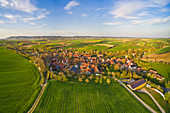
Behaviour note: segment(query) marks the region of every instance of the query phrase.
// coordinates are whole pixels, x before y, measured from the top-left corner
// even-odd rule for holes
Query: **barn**
[[[146,85],[146,81],[144,79],[140,79],[138,80],[137,80],[129,84],[127,84],[128,87],[133,90],[137,90],[141,88]]]

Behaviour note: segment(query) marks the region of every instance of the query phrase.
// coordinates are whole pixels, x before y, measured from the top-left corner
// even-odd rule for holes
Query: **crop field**
[[[161,113],[160,109],[159,109],[152,99],[148,96],[150,95],[147,95],[147,94],[136,91],[133,92],[140,98],[148,105],[156,111],[156,112]]]
[[[161,95],[149,88],[146,88],[147,91],[151,94],[152,94],[152,95],[162,107],[165,111],[167,113],[169,113],[170,107],[170,105],[164,101],[163,97]]]
[[[160,74],[166,77],[170,76],[170,64],[154,63],[149,62],[149,63],[152,67],[154,69]]]
[[[40,101],[40,102],[34,112],[37,113],[54,113],[52,112],[59,113],[94,113],[94,112],[99,113],[103,113],[124,112],[132,112],[137,113],[142,112],[144,113],[149,112],[143,105],[124,88],[119,83],[115,82],[108,85],[109,84],[98,84],[88,83],[68,82],[50,81]]]
[[[156,52],[156,53],[160,54],[168,52],[170,52],[170,47],[165,47],[167,48],[162,48],[162,49]]]
[[[88,50],[86,51],[93,50],[97,50],[101,51],[107,49],[109,47],[105,46],[95,45],[93,46],[89,46],[82,48],[78,49],[81,50],[85,50],[83,51]]]
[[[0,47],[0,113],[4,113],[27,112],[27,111],[34,101],[40,89],[40,85],[38,84],[39,80],[40,77],[38,72],[33,65],[26,60],[26,59],[19,55],[6,49]]]

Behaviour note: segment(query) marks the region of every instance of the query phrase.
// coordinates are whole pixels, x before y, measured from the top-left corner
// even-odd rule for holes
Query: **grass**
[[[161,95],[151,89],[147,88],[146,87],[147,90],[157,101],[165,111],[166,112],[168,113],[170,109],[170,105],[166,102],[164,100]]]
[[[170,47],[165,47],[167,48],[162,48],[162,49],[156,52],[156,53],[160,54],[168,52],[170,52]]]
[[[169,73],[170,75],[170,64],[154,63],[150,62],[149,63],[152,67],[154,69],[160,74],[165,77],[166,77],[170,76]]]
[[[45,112],[50,113],[54,112],[59,113],[88,113],[95,113],[93,112],[100,113],[104,113],[123,112],[150,112],[122,86],[119,83],[115,82],[108,85],[109,84],[105,84],[85,83],[79,83],[74,81],[70,82],[69,82],[50,81],[40,101],[40,102],[34,112],[36,113]]]
[[[125,44],[120,44],[117,46],[107,50],[108,51],[114,52],[119,51],[131,49],[137,49],[142,48],[142,47],[135,45],[133,45],[129,43],[123,43]]]
[[[21,56],[11,51],[6,50],[8,49],[2,48],[0,46],[0,113],[4,113],[27,112],[33,103],[40,89],[40,85],[38,83],[40,77],[38,72],[35,67],[24,58]]]
[[[161,112],[157,106],[149,96],[148,94],[147,96],[147,94],[136,91],[133,92],[148,105],[157,112],[161,113],[159,112]]]
[[[78,49],[81,50],[87,51],[92,50],[99,50],[99,51],[109,48],[106,46],[94,45],[96,46],[89,46],[82,48]]]

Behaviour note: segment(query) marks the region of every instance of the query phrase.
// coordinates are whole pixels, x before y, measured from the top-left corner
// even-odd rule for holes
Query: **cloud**
[[[136,15],[142,16],[144,16],[148,15],[148,12],[142,12]]]
[[[96,8],[93,10],[97,11],[104,10],[104,8]]]
[[[120,22],[108,22],[107,23],[103,23],[101,24],[111,26],[123,24]]]
[[[86,14],[81,14],[81,16],[85,17],[89,16]]]
[[[71,8],[77,6],[81,4],[76,1],[72,1],[68,3],[64,8],[66,10],[71,10]]]
[[[131,20],[130,23],[137,25],[149,25],[160,24],[170,22],[170,16],[163,18],[156,18],[145,20]]]
[[[2,20],[0,20],[0,24],[4,24],[4,21]]]
[[[2,16],[8,19],[13,23],[15,23],[19,21],[22,22],[27,23],[31,21],[42,19],[45,18],[47,13],[43,14],[41,14],[33,16],[34,15],[29,16],[31,15],[27,15],[27,18],[24,14],[23,16],[19,15],[7,14],[6,14]],[[32,23],[33,22],[31,22],[31,23]]]
[[[72,14],[72,11],[69,11],[66,13],[71,14]]]
[[[12,21],[12,23],[16,23],[18,20],[19,19],[22,17],[18,15],[6,14],[2,16],[10,20],[10,24]]]
[[[0,0],[0,6],[6,8],[12,9],[20,11],[29,13],[33,13],[34,11],[41,10],[35,6],[35,5],[30,2],[30,0]]]
[[[130,0],[132,1],[126,0],[123,0],[116,2],[114,5],[113,11],[112,9],[109,13],[109,14],[114,15],[115,18],[119,18],[132,19],[138,18],[137,16],[136,18],[136,13],[145,9],[152,8],[150,7],[163,8],[161,7],[165,6],[170,3],[170,1],[168,0],[147,0],[149,1],[143,0]]]
[[[5,38],[11,36],[41,36],[39,35],[44,36],[81,36],[81,35],[85,36],[88,34],[81,32],[76,31],[62,30],[57,30],[49,31],[33,30],[24,30],[16,29],[18,30],[14,29],[12,30],[6,29],[0,29],[0,38]],[[38,28],[47,25],[45,24],[40,25],[42,26],[37,26]]]

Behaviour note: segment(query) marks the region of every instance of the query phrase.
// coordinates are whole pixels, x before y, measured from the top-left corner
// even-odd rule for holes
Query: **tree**
[[[50,75],[50,71],[47,71],[47,81],[49,79]]]
[[[83,81],[82,78],[79,77],[78,81],[81,82]]]
[[[85,80],[88,84],[90,82],[88,78],[85,79]]]
[[[117,63],[114,68],[114,70],[118,71],[119,69],[119,65]]]
[[[117,78],[120,78],[120,72],[116,72],[115,75],[116,73]]]
[[[99,82],[100,82],[101,85],[102,81],[102,79],[101,77]]]
[[[106,76],[103,76],[103,79],[106,80]]]
[[[128,78],[132,79],[130,78],[132,78],[132,74],[131,71],[129,71],[127,77]]]
[[[121,75],[121,78],[126,78],[127,74],[127,71],[125,69]]]
[[[93,79],[93,74],[90,74],[92,75],[88,78],[91,80]]]
[[[151,74],[150,78],[153,78],[154,76],[155,75]]]
[[[110,84],[111,80],[109,79],[107,79],[107,83]]]
[[[99,78],[97,76],[95,82],[96,83],[100,82],[99,81]]]
[[[62,80],[64,81],[68,81],[68,78],[66,76],[62,75]]]
[[[116,73],[115,75],[115,72],[110,73],[112,74],[112,77],[115,77]]]
[[[142,77],[140,76],[139,76],[135,73],[137,72],[133,72],[133,78],[137,78],[135,79],[140,78]]]

